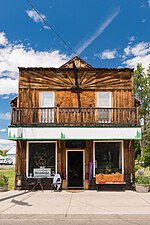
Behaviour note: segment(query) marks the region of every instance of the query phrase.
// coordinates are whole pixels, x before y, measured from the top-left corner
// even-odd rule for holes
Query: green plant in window
[[[98,163],[97,166],[96,172],[97,174],[100,173],[112,173],[113,163],[109,161],[104,161],[106,162]]]

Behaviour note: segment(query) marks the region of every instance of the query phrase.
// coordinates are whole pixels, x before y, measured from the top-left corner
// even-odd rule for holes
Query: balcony
[[[11,126],[53,126],[60,127],[58,126],[71,127],[85,127],[116,126],[139,126],[138,111],[138,107],[128,108],[99,108],[95,107],[95,108],[91,107],[87,108],[62,108],[58,107],[48,108],[20,108],[12,107],[11,112]]]

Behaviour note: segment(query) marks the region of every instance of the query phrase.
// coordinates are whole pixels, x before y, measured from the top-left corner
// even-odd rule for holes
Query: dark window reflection
[[[33,176],[33,169],[36,168],[44,167],[47,168],[51,168],[51,172],[53,176],[55,173],[55,143],[29,143],[29,174],[31,175],[32,174]]]
[[[101,173],[110,173],[121,172],[122,163],[121,148],[121,143],[115,142],[98,142],[96,143],[95,144],[95,155],[96,165],[95,163],[96,174]]]
[[[66,148],[86,148],[86,141],[84,140],[77,140],[73,141],[66,141]]]

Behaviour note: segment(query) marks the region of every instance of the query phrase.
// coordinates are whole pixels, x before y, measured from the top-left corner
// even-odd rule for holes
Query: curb
[[[150,220],[150,214],[114,214],[78,214],[67,214],[69,215],[61,214],[0,214],[0,220],[7,219],[33,219],[31,220],[38,219],[38,220],[45,219],[55,219],[60,220],[65,219],[63,220],[72,219],[78,220],[82,219],[86,220],[84,219],[90,220],[88,219],[98,220],[111,219],[115,219],[122,220],[120,219],[129,220],[142,220],[147,219],[145,220]]]

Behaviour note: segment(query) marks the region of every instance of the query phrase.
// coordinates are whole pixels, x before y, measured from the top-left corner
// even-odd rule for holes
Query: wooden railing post
[[[116,126],[121,125],[128,125],[126,126],[133,125],[139,125],[139,108],[100,108],[96,107],[70,108],[60,108],[59,106],[52,108],[26,108],[20,107],[22,108],[17,108],[12,106],[11,109],[10,114],[11,118],[11,125],[25,125],[23,126],[30,125],[42,125],[46,124],[50,126],[55,124],[57,126],[63,125],[64,126],[101,126],[101,125],[105,126],[116,125]]]
[[[56,123],[59,124],[59,106],[57,106],[56,111]]]

